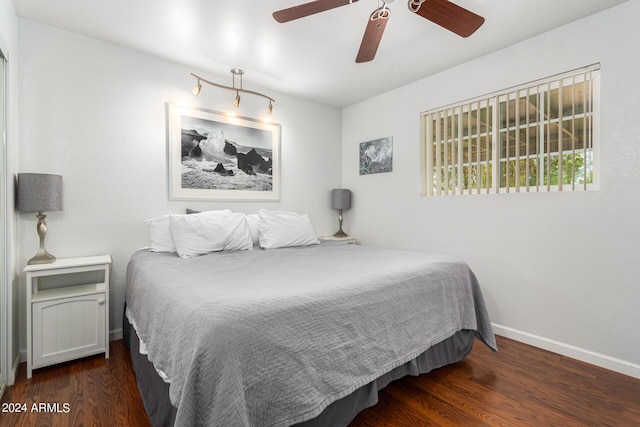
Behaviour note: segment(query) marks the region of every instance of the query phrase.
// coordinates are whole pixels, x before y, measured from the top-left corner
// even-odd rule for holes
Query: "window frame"
[[[474,194],[494,194],[528,192],[585,191],[599,189],[600,63],[588,66],[446,106],[422,112],[420,116],[421,130],[421,151],[422,195],[427,196]],[[580,176],[576,171],[576,150],[575,137],[570,138],[571,150],[565,150],[565,132],[575,136],[577,119],[583,120],[582,161],[590,163],[590,168],[581,167],[583,176],[588,172],[591,180],[585,179],[580,183],[575,182]],[[582,112],[576,113],[576,88],[582,84]],[[564,88],[569,88],[571,111],[567,115],[563,97]],[[563,184],[565,162],[571,165],[571,183]],[[559,162],[557,170],[550,167],[551,162],[568,152],[573,157]],[[530,121],[531,96],[536,97],[537,118]],[[530,152],[530,132],[534,127],[537,139],[535,153]],[[544,102],[546,97],[553,98],[554,91],[558,99],[554,101],[558,111],[554,119],[551,102]],[[557,150],[551,150],[553,128],[558,129]],[[501,123],[503,108],[514,108],[514,115],[507,115],[505,122]],[[533,163],[539,175],[532,184],[530,170]],[[522,142],[519,134],[524,131],[526,136],[524,142],[526,153],[520,153]],[[476,112],[475,120],[477,124],[472,128],[472,115],[468,112]],[[571,132],[565,130],[563,124],[570,122]],[[510,176],[509,167],[515,167],[514,177]],[[552,184],[553,172],[560,183]],[[514,137],[513,147],[508,138],[511,133]],[[504,144],[502,135],[509,136]],[[526,170],[521,174],[522,161]],[[525,122],[519,121],[524,112]],[[466,130],[462,121],[468,120]],[[465,154],[470,157],[466,162],[463,158]],[[522,102],[526,111],[520,111]],[[485,124],[482,130],[482,113]],[[515,119],[515,123],[506,122],[510,119]],[[482,150],[486,153],[481,161]],[[474,186],[469,184],[474,179]],[[447,134],[450,128],[452,135]],[[490,182],[490,186],[483,185]]]

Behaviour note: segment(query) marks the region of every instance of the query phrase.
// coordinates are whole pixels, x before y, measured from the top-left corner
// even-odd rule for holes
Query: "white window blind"
[[[594,188],[597,183],[597,135],[599,96],[599,64],[577,70],[446,107],[421,113],[423,195],[444,195],[555,191],[576,191]]]

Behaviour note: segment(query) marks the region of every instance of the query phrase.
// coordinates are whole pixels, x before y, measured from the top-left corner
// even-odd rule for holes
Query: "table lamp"
[[[338,232],[334,234],[334,237],[347,237],[347,234],[342,230],[343,216],[342,214],[343,210],[347,210],[350,208],[351,200],[351,191],[347,189],[333,189],[332,192],[331,204],[332,208],[339,211],[338,219],[339,217],[339,228]]]
[[[17,187],[17,206],[19,211],[24,212],[39,212],[36,216],[38,218],[37,229],[40,241],[39,249],[33,258],[28,261],[28,264],[40,264],[53,263],[57,258],[47,252],[44,246],[44,242],[47,230],[45,219],[46,218],[45,211],[61,211],[63,206],[63,199],[62,176],[58,175],[31,173],[19,173]]]

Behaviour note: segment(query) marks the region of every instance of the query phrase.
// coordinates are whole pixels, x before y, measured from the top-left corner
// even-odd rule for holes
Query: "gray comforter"
[[[327,406],[396,367],[414,358],[431,346],[464,329],[473,330],[490,348],[497,348],[484,302],[474,275],[465,263],[444,255],[347,245],[323,244],[311,247],[216,253],[190,259],[181,259],[174,255],[138,251],[131,257],[127,273],[127,316],[146,346],[150,361],[169,378],[171,403],[178,408],[176,426],[285,426],[316,417]]]

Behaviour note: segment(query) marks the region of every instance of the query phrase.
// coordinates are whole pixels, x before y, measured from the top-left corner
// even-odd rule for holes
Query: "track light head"
[[[236,92],[236,96],[234,101],[234,105],[235,107],[239,107],[240,105],[240,100],[241,100],[240,96],[238,92]]]
[[[273,106],[272,102],[270,99],[268,106],[268,113],[271,114],[272,114]]]
[[[196,96],[197,96],[200,94],[202,87],[202,86],[199,79],[198,80],[196,86],[192,89],[192,93]]]

